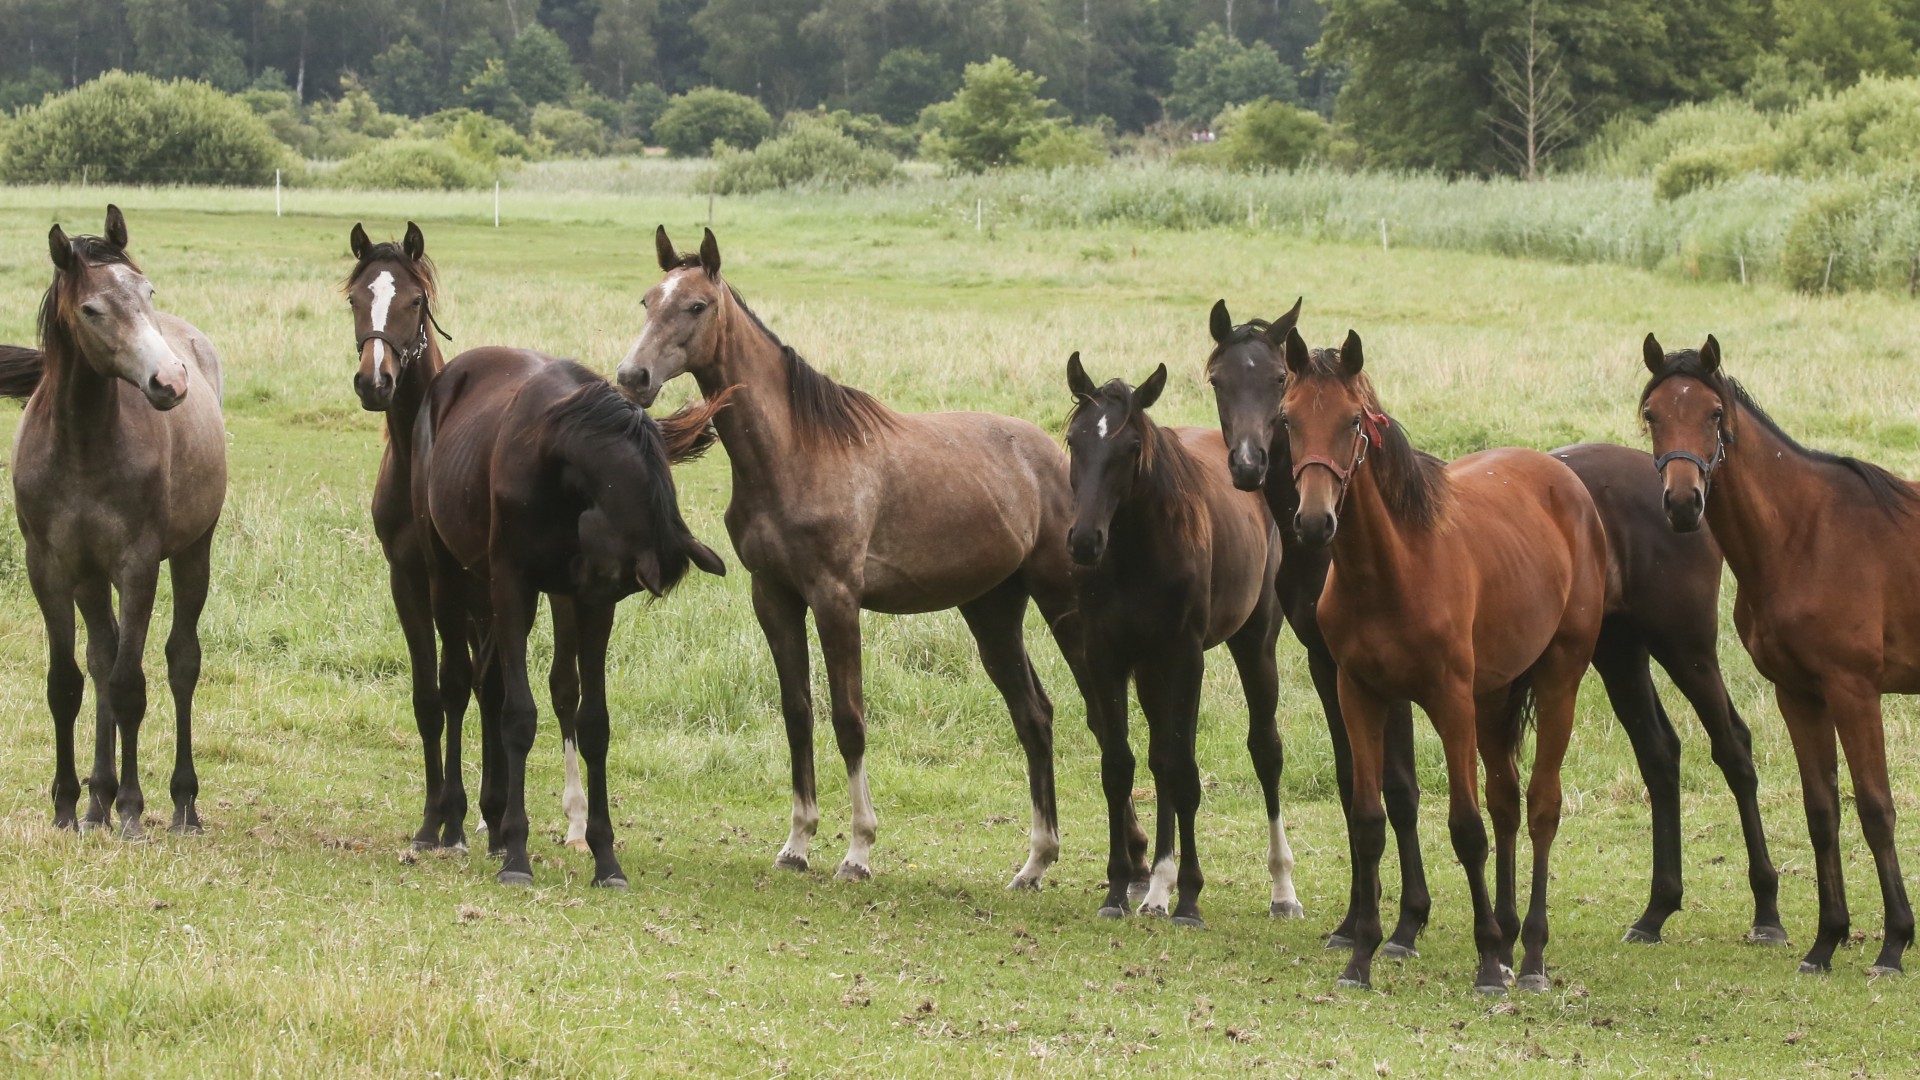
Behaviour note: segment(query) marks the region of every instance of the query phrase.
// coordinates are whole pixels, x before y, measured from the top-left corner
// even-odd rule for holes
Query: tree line
[[[550,102],[661,100],[708,85],[754,97],[775,116],[823,107],[909,124],[957,91],[966,65],[999,56],[1044,79],[1044,92],[1062,117],[1127,133],[1164,125],[1203,129],[1223,108],[1271,98],[1329,115],[1366,165],[1471,174],[1535,174],[1614,117],[1646,117],[1677,104],[1736,96],[1780,108],[1875,73],[1920,75],[1920,0],[1199,0],[0,0],[0,108],[11,110],[114,69],[205,81],[222,90],[287,88],[301,104],[337,98],[364,86],[386,111],[415,117],[465,107],[523,125],[535,106]]]

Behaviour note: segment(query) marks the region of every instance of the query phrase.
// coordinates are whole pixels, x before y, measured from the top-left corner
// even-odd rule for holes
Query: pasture
[[[382,434],[351,394],[352,324],[337,290],[354,221],[386,240],[417,219],[445,282],[437,313],[456,343],[535,346],[610,373],[641,325],[656,222],[693,245],[707,200],[643,186],[626,194],[521,193],[498,231],[483,197],[301,193],[296,214],[273,218],[269,194],[61,188],[0,190],[0,341],[27,342],[48,276],[47,225],[95,233],[107,200],[120,202],[160,305],[201,326],[224,355],[232,484],[215,552],[196,734],[206,835],[126,841],[51,829],[44,637],[11,523],[0,541],[0,1072],[39,1075],[460,1075],[1223,1072],[1402,1076],[1497,1070],[1678,1074],[1910,1074],[1920,1056],[1920,1011],[1912,978],[1866,980],[1882,911],[1852,811],[1841,825],[1856,937],[1825,978],[1794,975],[1798,952],[1741,945],[1751,907],[1732,804],[1690,711],[1661,683],[1684,744],[1686,903],[1658,947],[1618,943],[1646,898],[1648,813],[1630,748],[1589,678],[1564,776],[1569,795],[1554,866],[1552,992],[1488,1001],[1474,994],[1466,890],[1444,830],[1444,775],[1433,733],[1417,718],[1433,916],[1416,961],[1376,964],[1374,994],[1333,990],[1345,956],[1320,947],[1344,904],[1349,870],[1326,733],[1295,642],[1281,637],[1283,797],[1306,921],[1268,919],[1264,827],[1231,663],[1211,654],[1199,745],[1208,930],[1097,919],[1106,851],[1095,748],[1060,656],[1030,615],[1028,641],[1055,703],[1063,853],[1040,894],[1002,890],[1026,852],[1027,794],[1017,742],[958,615],[865,618],[870,771],[880,826],[869,884],[832,881],[847,815],[846,785],[823,718],[817,739],[823,822],[808,875],[772,869],[788,816],[786,756],[772,669],[721,521],[729,481],[723,451],[677,472],[687,522],[730,563],[726,580],[693,575],[667,600],[623,605],[611,661],[613,814],[629,891],[589,890],[590,858],[560,846],[560,753],[549,713],[529,766],[535,889],[501,890],[488,858],[406,852],[419,809],[419,757],[400,638],[366,509]],[[1489,445],[1553,446],[1591,438],[1645,445],[1634,415],[1646,331],[1677,349],[1717,333],[1731,371],[1803,442],[1920,473],[1920,308],[1897,296],[1816,297],[1604,267],[1301,241],[1282,230],[974,227],[904,198],[855,194],[722,201],[716,219],[730,279],[768,324],[820,369],[905,409],[984,409],[1025,416],[1058,435],[1069,406],[1063,362],[1077,348],[1096,379],[1173,369],[1158,420],[1212,425],[1206,308],[1224,295],[1238,318],[1277,315],[1304,292],[1303,333],[1318,346],[1359,327],[1382,400],[1420,447],[1450,457]],[[1727,626],[1720,647],[1736,704],[1751,724],[1787,932],[1802,948],[1813,936],[1814,878],[1791,749],[1771,699]],[[1889,697],[1887,726],[1910,890],[1920,859],[1920,710]],[[172,729],[154,634],[144,758],[151,818],[164,825]]]

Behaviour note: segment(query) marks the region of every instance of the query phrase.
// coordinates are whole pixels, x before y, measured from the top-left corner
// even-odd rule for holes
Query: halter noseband
[[[1391,425],[1391,419],[1384,413],[1368,409],[1364,412],[1360,428],[1356,431],[1354,451],[1348,463],[1343,465],[1324,455],[1305,455],[1294,463],[1293,478],[1297,487],[1300,478],[1307,468],[1314,465],[1322,466],[1334,475],[1340,486],[1334,509],[1337,514],[1344,501],[1352,475],[1366,460],[1369,448],[1380,441],[1386,428]]]
[[[359,337],[356,343],[356,352],[362,351],[368,341],[379,340],[394,351],[398,362],[398,371],[403,372],[412,363],[425,354],[431,342],[429,328],[451,343],[452,337],[438,323],[432,311],[431,300],[423,296],[421,319],[415,336],[412,342],[404,344],[385,330],[371,330]]]
[[[1713,473],[1725,461],[1725,447],[1727,439],[1724,429],[1716,425],[1716,443],[1711,460],[1705,459],[1689,450],[1677,449],[1658,455],[1654,462],[1656,472],[1664,478],[1664,470],[1673,460],[1683,460],[1694,464],[1700,471],[1702,478],[1703,495],[1710,493]]]

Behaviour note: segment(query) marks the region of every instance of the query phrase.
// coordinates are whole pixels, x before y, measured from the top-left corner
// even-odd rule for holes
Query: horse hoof
[[[569,849],[579,852],[590,852],[590,847],[584,838],[578,838],[565,841],[564,846]]]
[[[1389,941],[1380,947],[1379,954],[1382,958],[1401,961],[1420,958],[1416,948]]]
[[[1759,945],[1774,946],[1786,946],[1790,944],[1786,931],[1782,927],[1755,925],[1744,939],[1747,943]]]
[[[1142,880],[1128,885],[1126,894],[1129,907],[1138,908],[1144,901],[1147,894],[1148,887]],[[1142,879],[1146,876],[1143,872]]]
[[[1118,920],[1125,919],[1128,914],[1128,909],[1123,906],[1109,904],[1101,907],[1098,912],[1098,917],[1102,919]]]
[[[1870,979],[1902,975],[1904,970],[1900,967],[1876,964],[1867,968],[1867,974]]]
[[[846,861],[843,861],[837,869],[834,876],[836,880],[852,882],[858,882],[870,880],[872,876],[871,870],[866,866]]]
[[[609,889],[624,890],[629,887],[628,879],[622,875],[614,875],[603,879],[599,879],[592,882],[595,887]]]
[[[1662,939],[1658,932],[1648,932],[1636,926],[1630,926],[1621,939],[1623,943],[1640,944],[1654,944],[1661,943]]]
[[[1272,901],[1269,912],[1271,918],[1290,919],[1305,918],[1304,907],[1297,901]]]
[[[804,873],[809,870],[809,862],[806,856],[783,852],[776,857],[774,864],[775,869]]]
[[[1476,984],[1474,988],[1477,993],[1486,996],[1505,996],[1508,992],[1507,986],[1503,984]]]
[[[1351,950],[1355,944],[1351,938],[1336,932],[1329,935],[1325,942],[1325,950]]]
[[[1017,875],[1008,885],[1009,891],[1027,891],[1038,892],[1042,886],[1039,878],[1030,878]]]
[[[1168,913],[1168,909],[1163,905],[1150,905],[1143,902],[1138,909],[1138,914],[1144,917],[1165,917]]]
[[[1197,915],[1176,915],[1170,920],[1173,925],[1200,930],[1207,929],[1203,919]]]
[[[204,827],[197,821],[176,821],[168,826],[168,832],[180,835],[200,835],[205,833]]]
[[[1352,979],[1342,976],[1335,981],[1335,989],[1368,991],[1372,989],[1369,981]]]
[[[1830,970],[1830,966],[1816,964],[1803,959],[1798,966],[1797,972],[1802,975],[1824,975]]]
[[[82,835],[104,830],[108,827],[108,822],[89,818],[81,821],[78,826],[78,830]]]
[[[1543,974],[1529,974],[1521,976],[1517,981],[1516,989],[1532,993],[1540,993],[1547,992],[1550,988],[1550,980]]]
[[[498,884],[512,887],[529,886],[533,885],[533,876],[528,872],[522,871],[502,870],[497,875]]]
[[[469,848],[466,842],[462,840],[457,840],[450,844],[444,846],[444,850],[461,855],[465,855],[469,853]]]
[[[136,841],[143,839],[145,835],[145,830],[137,818],[123,819],[121,834],[123,840]]]
[[[56,815],[52,825],[57,830],[76,832],[81,832],[78,821],[70,815],[63,818]]]

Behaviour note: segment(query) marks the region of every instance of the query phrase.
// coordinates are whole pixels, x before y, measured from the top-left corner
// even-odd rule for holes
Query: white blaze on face
[[[681,279],[678,271],[668,275],[659,285],[660,293],[657,301],[648,308],[648,316],[641,333],[630,350],[628,359],[632,360],[641,350],[648,335],[657,323],[654,312],[663,308],[670,300]]]
[[[396,291],[391,271],[382,270],[367,287],[371,297],[370,312],[370,324],[373,331],[382,333],[386,331],[390,306]],[[374,361],[377,366],[384,358],[384,342],[375,337],[374,342]]]

